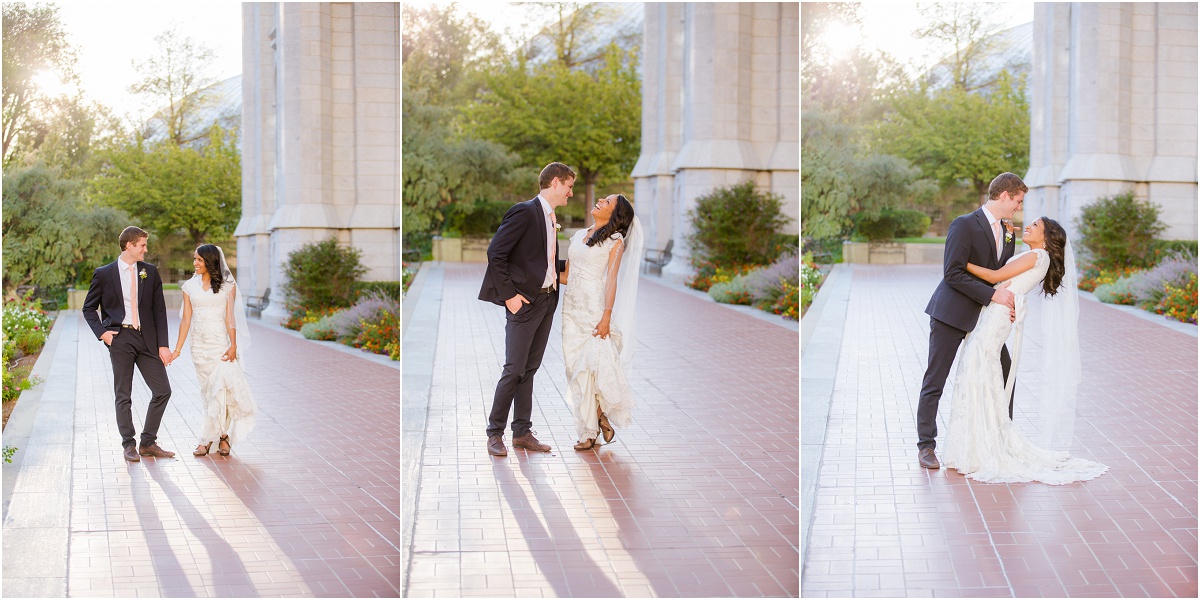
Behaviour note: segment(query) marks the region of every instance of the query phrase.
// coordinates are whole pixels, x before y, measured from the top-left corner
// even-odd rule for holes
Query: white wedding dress
[[[615,429],[631,425],[634,400],[622,362],[625,334],[618,326],[619,318],[615,311],[610,318],[610,334],[606,340],[591,334],[604,314],[612,265],[608,263],[613,244],[624,243],[619,233],[609,239],[590,247],[584,243],[588,230],[580,230],[571,238],[568,250],[569,270],[568,284],[563,287],[562,342],[568,385],[567,400],[573,411],[575,425],[579,441],[599,438],[599,428],[596,407],[600,406]],[[637,267],[624,258],[620,270]]]
[[[1011,323],[1008,306],[993,302],[983,308],[975,329],[966,336],[961,352],[950,404],[945,443],[940,448],[941,464],[978,481],[989,483],[1038,482],[1057,485],[1092,479],[1106,472],[1108,467],[1099,463],[1069,456],[1068,452],[1047,450],[1034,446],[1008,416],[1009,397],[1000,365],[1000,351],[1015,325],[1018,329],[1013,356],[1019,356],[1020,329],[1026,314],[1026,294],[1040,287],[1050,264],[1049,256],[1044,249],[1034,249],[1037,259],[1034,267],[1012,278],[1008,289],[1016,296],[1017,321]]]
[[[221,356],[229,349],[230,341],[227,332],[227,310],[236,310],[230,296],[237,286],[227,281],[216,294],[202,288],[201,278],[197,276],[184,283],[181,288],[190,300],[192,311],[188,340],[200,388],[203,408],[203,420],[198,444],[217,443],[222,435],[227,435],[231,445],[236,445],[246,437],[255,426],[256,405],[242,369],[242,344],[239,343],[238,357],[232,362],[222,361]]]

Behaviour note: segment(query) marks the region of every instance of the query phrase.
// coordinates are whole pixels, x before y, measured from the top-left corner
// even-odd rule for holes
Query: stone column
[[[1043,214],[1059,221],[1064,211],[1059,204],[1059,176],[1067,160],[1070,84],[1070,37],[1071,5],[1059,3],[1035,3],[1032,70],[1029,85],[1031,103],[1031,133],[1030,166],[1023,179],[1030,190],[1026,197],[1023,211],[1028,221]]]
[[[764,105],[765,110],[773,110],[777,113],[775,130],[766,132],[763,139],[773,141],[770,151],[762,154],[767,159],[766,166],[771,175],[770,191],[784,197],[783,212],[794,220],[788,227],[798,234],[800,225],[799,209],[800,205],[799,189],[800,147],[799,134],[800,126],[799,3],[780,3],[777,20],[755,20],[755,36],[764,35],[769,41],[774,33],[774,50],[778,55],[775,71],[755,72],[756,82],[763,78],[776,83],[771,104]]]
[[[274,187],[275,135],[275,73],[274,50],[276,31],[277,5],[273,3],[246,3],[242,5],[243,23],[243,94],[241,144],[243,178],[242,187],[242,215],[234,234],[238,245],[238,267],[236,275],[244,294],[260,297],[270,286],[269,221],[275,209]]]
[[[1167,239],[1196,239],[1197,214],[1197,4],[1154,3],[1149,5],[1151,11],[1156,11],[1157,34],[1152,42],[1139,47],[1153,52],[1156,68],[1150,72],[1156,76],[1153,86],[1155,103],[1154,150],[1146,178],[1148,197],[1162,207],[1161,217],[1167,227],[1162,236]]]

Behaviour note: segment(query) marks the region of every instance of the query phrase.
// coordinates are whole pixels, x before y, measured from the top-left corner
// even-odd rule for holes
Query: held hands
[[[515,314],[520,310],[522,304],[529,304],[529,301],[519,294],[505,301],[505,304],[510,313]]]
[[[165,366],[169,366],[173,360],[175,356],[168,348],[164,347],[159,347],[159,356]]]

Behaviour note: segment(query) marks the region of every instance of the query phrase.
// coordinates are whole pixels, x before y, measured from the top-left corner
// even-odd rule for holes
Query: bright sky
[[[146,108],[136,95],[129,93],[128,88],[140,79],[132,64],[144,62],[156,49],[154,37],[173,26],[182,34],[212,49],[215,55],[210,74],[218,82],[241,73],[242,29],[241,4],[227,0],[170,2],[85,2],[78,0],[55,2],[68,39],[79,55],[76,67],[85,94],[114,110],[118,116],[133,116]]]
[[[515,3],[472,0],[457,2],[451,2],[439,0],[419,0],[405,3],[413,6],[457,4],[461,11],[471,13],[490,25],[491,29],[501,34],[505,42],[511,49],[516,47],[511,43],[515,40],[524,40],[534,33],[538,28],[530,19],[540,14],[530,7],[520,6]]]
[[[917,3],[899,2],[863,2],[859,13],[862,21],[861,38],[857,31],[849,29],[840,30],[825,38],[833,44],[839,42],[845,47],[861,42],[869,49],[880,50],[892,55],[903,64],[924,63],[931,64],[944,55],[944,51],[936,51],[928,43],[914,38],[911,32],[926,25],[926,20],[917,9]],[[1004,29],[1033,21],[1034,4],[1030,1],[1029,2],[999,3],[1001,8],[993,16],[1002,23]]]

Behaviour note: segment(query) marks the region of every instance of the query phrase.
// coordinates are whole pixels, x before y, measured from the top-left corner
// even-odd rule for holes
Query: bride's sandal
[[[605,443],[611,443],[615,436],[615,431],[611,426],[607,417],[602,411],[599,417],[598,423],[602,433]]]
[[[229,456],[231,450],[231,446],[228,440],[228,436],[221,436],[220,441],[218,445],[218,454],[222,456]]]
[[[209,444],[203,445],[198,445],[196,449],[193,452],[193,456],[200,457],[208,455],[211,448],[212,442],[207,443]]]
[[[583,442],[579,442],[574,445],[574,449],[577,451],[584,451],[593,449],[595,446],[595,439],[589,439]]]

